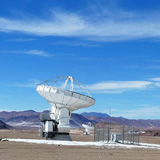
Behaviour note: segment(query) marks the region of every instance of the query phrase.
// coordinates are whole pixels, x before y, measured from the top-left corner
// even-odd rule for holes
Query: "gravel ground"
[[[32,144],[28,143],[16,142],[0,141],[0,160],[55,160],[78,160],[76,159],[85,160],[98,160],[96,159],[105,160],[159,160],[160,158],[160,150],[154,149],[134,149],[112,148],[105,147],[87,146],[66,146],[58,145],[36,144]],[[36,139],[42,139],[38,136],[37,132],[17,131],[9,131],[1,130],[0,133],[0,138],[15,138]],[[71,135],[73,141],[93,141],[93,136],[76,135],[76,133],[73,134],[75,135]],[[141,137],[141,142],[151,143],[156,142],[160,142],[160,138],[158,137]]]

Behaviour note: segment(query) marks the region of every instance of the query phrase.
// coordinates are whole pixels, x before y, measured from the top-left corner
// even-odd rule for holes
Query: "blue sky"
[[[160,4],[158,0],[128,0],[98,0],[66,0],[48,0],[44,1],[36,0],[6,0],[4,1],[0,0],[0,110],[27,110],[32,109],[38,111],[50,108],[49,104],[36,92],[36,85],[44,80],[61,75],[70,75],[78,79],[85,84],[90,91],[92,95],[96,100],[96,105],[85,109],[81,109],[77,111],[78,113],[92,111],[108,113],[111,106],[112,110],[112,116],[122,116],[127,118],[146,119],[160,119],[160,24]]]

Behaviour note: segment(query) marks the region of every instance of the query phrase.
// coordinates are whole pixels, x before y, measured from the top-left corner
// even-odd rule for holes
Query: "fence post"
[[[100,134],[100,130],[98,126],[98,140],[99,142]]]
[[[132,127],[130,127],[130,145],[132,142]]]
[[[95,139],[96,127],[94,125],[94,141],[97,141]]]
[[[124,126],[123,124],[122,133],[122,144],[124,144]]]
[[[133,145],[134,143],[134,137],[135,139],[134,135],[135,137],[134,131],[135,131],[133,126],[133,133],[132,131],[133,135]]]
[[[140,130],[138,128],[138,146],[139,144],[139,140],[140,134]]]
[[[104,141],[104,126],[103,128],[103,143]]]
[[[128,144],[131,144],[131,127],[128,127],[128,140],[127,138]]]
[[[108,143],[110,139],[109,137],[110,129],[108,125]]]

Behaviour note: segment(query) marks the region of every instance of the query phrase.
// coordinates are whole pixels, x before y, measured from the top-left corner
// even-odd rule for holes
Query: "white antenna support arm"
[[[68,82],[68,78],[67,78],[62,88],[65,89],[66,86]]]
[[[74,85],[73,84],[73,77],[72,76],[68,76],[68,78],[71,82],[71,86],[70,90],[73,92]]]

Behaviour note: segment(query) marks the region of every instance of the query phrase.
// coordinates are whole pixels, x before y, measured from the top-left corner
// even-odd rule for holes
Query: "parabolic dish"
[[[91,129],[89,130],[94,129],[94,126],[91,126],[83,124],[81,125],[86,129]]]
[[[84,87],[81,82],[74,78],[69,76],[63,76],[63,78],[61,77],[59,77],[59,79],[63,79],[67,78],[62,88],[56,87],[54,87],[55,82],[59,81],[58,80],[58,79],[55,80],[53,84],[53,85],[50,86],[49,83],[52,80],[48,80],[37,86],[37,89],[36,89],[39,94],[49,102],[51,106],[54,106],[58,108],[67,108],[71,111],[73,111],[81,108],[85,108],[91,106],[95,104],[95,99],[90,96],[85,95],[81,93],[78,93],[74,91],[74,80],[76,84],[78,84],[79,87],[83,86]],[[71,81],[71,83],[70,90],[65,89],[69,80]],[[88,91],[89,95],[91,94]],[[81,88],[79,89],[82,90]],[[85,88],[86,90],[86,87]]]

